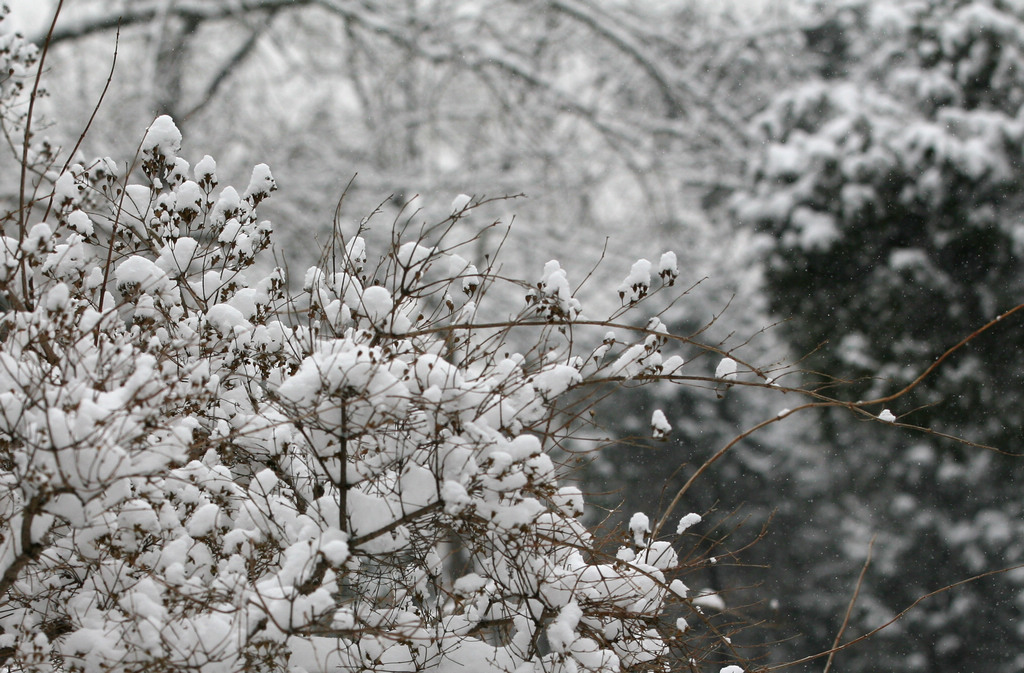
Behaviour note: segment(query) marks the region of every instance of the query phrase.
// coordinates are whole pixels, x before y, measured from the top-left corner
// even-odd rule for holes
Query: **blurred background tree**
[[[851,399],[871,399],[899,391],[957,342],[1021,300],[1024,229],[1020,218],[1024,178],[1024,19],[1019,2],[949,1],[845,4],[820,25],[843,37],[819,78],[777,96],[758,121],[765,146],[750,166],[750,188],[732,201],[737,222],[765,234],[767,299],[776,316],[791,318],[784,331],[797,353],[809,353],[805,367],[818,371],[822,388]],[[827,646],[838,629],[847,596],[823,589],[844,582],[852,588],[873,532],[879,535],[850,636],[889,619],[927,591],[1024,560],[1020,458],[999,452],[1020,453],[1023,421],[1018,397],[1024,385],[1024,354],[1012,347],[1024,334],[1012,319],[962,348],[893,409],[901,422],[929,427],[935,432],[882,433],[848,414],[826,413],[820,426],[832,460],[844,469],[831,472],[830,497],[817,508],[815,525],[843,533],[834,565],[809,555],[786,589],[795,599],[790,616],[819,648]],[[925,602],[880,636],[885,646],[857,648],[842,656],[846,670],[996,671],[1021,670],[1024,639],[1020,617],[1024,576],[1012,573],[986,578]],[[963,437],[997,450],[966,446],[934,433]]]
[[[419,194],[504,192],[529,196],[515,205],[519,233],[535,257],[549,256],[562,247],[600,253],[606,237],[616,236],[610,254],[624,264],[639,248],[639,241],[686,242],[687,259],[681,260],[695,279],[708,272],[709,239],[721,240],[722,231],[710,231],[698,207],[702,195],[739,185],[744,155],[755,138],[747,123],[768,96],[804,66],[786,54],[800,41],[785,3],[774,3],[756,22],[747,12],[710,9],[702,3],[592,3],[573,0],[514,2],[508,0],[350,3],[337,0],[264,0],[196,2],[91,0],[70,6],[54,33],[53,69],[76,74],[73,81],[51,90],[53,107],[62,110],[61,141],[68,143],[86,121],[107,77],[115,26],[122,25],[117,75],[84,150],[107,154],[129,141],[120,129],[137,127],[160,112],[172,115],[199,146],[217,149],[226,178],[245,171],[255,157],[267,157],[283,184],[300,185],[303,192],[281,207],[311,222],[329,222],[343,187],[356,172],[360,175],[347,194],[348,212],[363,213],[385,193],[399,209]],[[412,205],[430,212],[448,205],[419,200]],[[305,230],[291,252],[307,250]],[[46,28],[37,28],[34,41],[42,43]]]

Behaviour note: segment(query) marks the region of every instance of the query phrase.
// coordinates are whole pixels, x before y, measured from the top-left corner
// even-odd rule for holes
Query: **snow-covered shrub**
[[[52,176],[53,196],[44,220],[3,236],[0,290],[10,307],[0,326],[0,656],[11,669],[77,671],[585,671],[668,670],[713,653],[704,663],[719,669],[729,643],[695,644],[685,624],[703,619],[686,604],[685,565],[659,530],[634,530],[616,556],[579,521],[584,507],[579,489],[560,483],[559,451],[577,428],[558,400],[591,381],[658,377],[667,336],[659,321],[640,317],[633,344],[610,338],[582,353],[572,331],[585,315],[557,261],[546,264],[540,283],[517,283],[522,303],[485,327],[476,317],[502,311],[487,305],[487,289],[502,280],[490,265],[482,270],[455,252],[461,243],[429,238],[481,203],[469,203],[415,240],[398,240],[392,250],[370,250],[357,231],[338,228],[319,265],[307,270],[293,292],[270,247],[273,228],[256,211],[277,187],[268,166],[257,165],[245,190],[219,186],[215,161],[207,155],[193,167],[180,156],[182,136],[168,116],[154,120],[140,146],[139,174],[124,173],[112,159],[75,163]],[[658,271],[667,284],[675,278],[674,264],[663,262]],[[664,435],[670,423],[662,415],[654,430]]]

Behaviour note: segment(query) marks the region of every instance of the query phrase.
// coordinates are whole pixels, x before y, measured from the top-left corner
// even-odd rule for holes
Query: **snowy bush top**
[[[705,656],[667,613],[687,596],[679,559],[668,540],[652,540],[649,525],[633,526],[629,553],[609,557],[581,523],[582,493],[559,483],[558,448],[573,431],[556,402],[589,381],[658,376],[667,332],[656,318],[625,345],[610,336],[594,350],[576,354],[570,330],[583,313],[562,268],[552,260],[529,288],[521,311],[495,327],[474,329],[474,315],[497,276],[458,255],[448,241],[398,241],[393,250],[370,250],[359,234],[337,235],[294,293],[284,270],[269,263],[272,226],[257,215],[258,207],[277,188],[269,167],[257,165],[244,192],[217,183],[215,160],[206,156],[193,167],[180,156],[182,137],[170,118],[157,118],[141,143],[141,183],[122,176],[111,159],[76,163],[57,175],[47,219],[1,241],[0,290],[11,307],[0,322],[0,586],[6,599],[0,615],[0,655],[24,670],[108,671],[583,671],[666,670],[680,655]],[[648,262],[635,266],[620,293],[633,304],[650,291],[652,269],[670,284],[678,274],[674,255],[665,254],[656,269]],[[524,354],[505,349],[517,325],[535,336]],[[457,197],[448,223],[479,204]],[[663,413],[653,423],[661,435],[671,428]]]

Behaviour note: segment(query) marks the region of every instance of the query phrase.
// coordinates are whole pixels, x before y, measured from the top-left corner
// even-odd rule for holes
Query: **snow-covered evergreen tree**
[[[837,388],[848,400],[867,399],[897,392],[960,340],[1020,302],[1022,289],[1024,150],[1024,19],[1019,2],[936,0],[925,2],[849,2],[830,20],[843,36],[843,64],[830,69],[847,76],[811,83],[779,95],[759,121],[766,147],[751,168],[751,188],[734,202],[737,220],[767,234],[767,288],[773,311],[790,320],[787,334],[809,368],[852,382]],[[880,624],[930,590],[1023,560],[1021,506],[1015,485],[1024,470],[1019,459],[920,432],[882,435],[845,414],[828,417],[825,436],[844,469],[835,471],[831,488],[840,495],[813,506],[831,530],[847,530],[844,541],[820,551],[829,562],[807,561],[815,585],[833,589],[798,600],[794,615],[823,647],[832,640],[873,531],[881,533],[854,620],[860,630]],[[919,606],[886,635],[886,645],[843,655],[856,670],[1012,670],[1019,666],[1024,634],[1017,626],[1023,592],[1018,576],[1010,574],[979,581]],[[1008,319],[954,354],[885,417],[1019,454],[1024,420],[1018,400],[1024,381],[1024,356],[1006,344],[1020,339],[1020,324]],[[848,590],[834,588],[835,561],[844,569]]]

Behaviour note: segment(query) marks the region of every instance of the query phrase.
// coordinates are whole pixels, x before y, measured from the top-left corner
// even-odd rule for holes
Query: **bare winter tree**
[[[624,222],[662,241],[681,234],[698,242],[710,235],[694,207],[702,195],[714,196],[737,185],[744,154],[755,138],[745,123],[780,85],[808,67],[788,56],[802,39],[795,17],[780,12],[758,25],[731,14],[697,8],[661,9],[647,3],[624,6],[563,0],[539,2],[423,3],[251,0],[240,2],[92,2],[69,8],[51,35],[55,63],[88,61],[96,67],[74,66],[93,86],[71,85],[85,117],[105,78],[114,29],[121,25],[121,89],[109,92],[111,122],[96,124],[93,140],[127,143],[119,130],[166,112],[181,123],[218,131],[196,141],[218,149],[225,169],[240,172],[256,158],[273,161],[283,182],[302,186],[281,208],[314,203],[325,220],[335,208],[330,195],[359,168],[360,177],[347,196],[360,212],[372,209],[379,194],[393,194],[399,207],[418,194],[455,191],[528,194],[531,200],[517,208],[541,243],[576,245],[598,253],[606,236],[621,232]],[[284,148],[277,140],[282,132],[297,141]],[[553,224],[568,220],[581,224],[570,230]],[[44,31],[32,38],[42,45]]]

